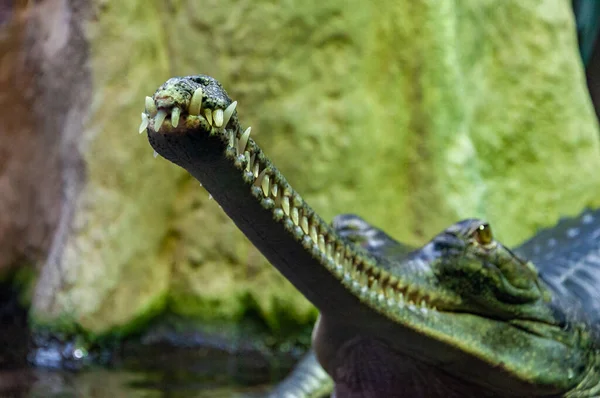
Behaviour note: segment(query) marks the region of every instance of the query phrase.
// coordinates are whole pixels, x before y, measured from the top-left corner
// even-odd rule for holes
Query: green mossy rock
[[[123,327],[146,312],[165,309],[204,321],[237,321],[245,316],[250,301],[273,331],[287,328],[292,318],[302,325],[314,320],[315,311],[250,245],[198,183],[168,162],[153,159],[151,147],[136,132],[145,97],[171,75],[204,73],[218,78],[238,103],[239,120],[253,127],[253,136],[302,195],[326,220],[341,212],[355,212],[400,239],[419,244],[455,220],[478,216],[490,220],[499,239],[516,245],[540,227],[554,223],[560,215],[574,215],[587,206],[600,205],[600,147],[598,127],[585,86],[569,2],[561,0],[533,1],[391,1],[374,3],[354,1],[212,1],[136,2],[104,1],[95,22],[89,22],[94,100],[83,153],[88,177],[80,197],[60,266],[63,283],[37,288],[51,292],[34,306],[34,318],[45,324],[65,316],[98,335]]]

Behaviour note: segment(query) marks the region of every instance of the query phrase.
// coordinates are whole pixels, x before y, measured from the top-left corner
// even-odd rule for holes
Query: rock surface
[[[458,3],[421,1],[330,2],[202,1],[97,1],[87,14],[84,1],[46,0],[33,7],[55,7],[52,21],[71,22],[48,24],[48,36],[70,49],[76,33],[85,31],[84,62],[62,56],[63,72],[85,72],[76,85],[58,84],[38,106],[50,106],[60,87],[85,96],[81,102],[69,97],[62,124],[31,126],[32,133],[47,130],[49,139],[76,136],[75,145],[56,147],[58,163],[39,166],[61,176],[60,183],[35,184],[26,196],[37,204],[43,191],[61,189],[63,211],[49,211],[55,239],[36,286],[32,314],[38,325],[76,324],[94,334],[127,329],[163,308],[202,320],[237,320],[258,313],[275,332],[312,320],[315,311],[268,265],[195,181],[167,162],[154,159],[146,140],[136,134],[144,98],[171,75],[206,73],[219,79],[238,103],[240,121],[253,127],[255,138],[305,199],[328,220],[341,211],[357,213],[400,239],[418,244],[457,219],[476,216],[489,219],[500,239],[513,245],[540,227],[554,223],[559,215],[575,215],[585,206],[600,205],[600,146],[597,123],[585,86],[568,1],[498,2],[469,0]],[[80,177],[75,190],[63,184],[69,171]],[[7,177],[6,161],[0,163],[0,176]],[[64,164],[65,159],[80,159],[75,167]],[[0,149],[8,148],[4,133],[0,138]],[[63,126],[86,124],[72,132]]]
[[[0,278],[18,264],[28,266],[42,263],[46,257],[59,223],[64,206],[71,199],[64,197],[68,190],[73,196],[84,167],[73,154],[77,145],[76,137],[81,133],[85,109],[88,105],[88,93],[83,89],[90,77],[83,63],[87,55],[87,48],[76,22],[63,25],[66,1],[46,1],[35,7],[28,7],[20,2],[5,2],[0,7],[0,139]],[[67,68],[72,72],[68,77],[61,72]]]

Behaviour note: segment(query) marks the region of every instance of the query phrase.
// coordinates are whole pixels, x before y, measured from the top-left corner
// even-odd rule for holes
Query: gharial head
[[[350,334],[376,336],[385,340],[392,349],[416,358],[463,379],[485,384],[492,390],[502,390],[501,386],[510,386],[516,394],[546,395],[568,390],[582,381],[592,371],[595,346],[588,327],[569,313],[540,278],[534,265],[518,256],[494,238],[490,224],[479,219],[468,219],[455,223],[434,237],[421,248],[411,250],[354,215],[341,215],[334,220],[333,226],[343,239],[360,247],[371,256],[372,260],[361,263],[354,270],[358,283],[351,282],[348,287],[362,302],[397,324],[397,328],[386,327],[385,322],[363,322],[355,326]],[[328,319],[329,330],[336,322],[348,327],[342,319]],[[323,316],[327,318],[336,316],[326,312]]]
[[[494,238],[490,224],[476,219],[467,219],[451,226],[436,236],[427,244],[420,249],[413,252],[398,263],[391,261],[390,273],[402,275],[402,271],[412,264],[420,270],[408,278],[413,287],[423,284],[422,291],[427,292],[423,299],[416,298],[416,303],[422,300],[441,311],[466,312],[503,320],[531,320],[553,325],[557,323],[554,312],[549,305],[551,294],[538,277],[534,264],[521,259]]]
[[[585,381],[590,372],[594,347],[585,324],[570,319],[556,302],[556,297],[539,278],[533,265],[518,257],[494,239],[489,225],[479,220],[465,220],[448,228],[418,250],[410,250],[356,216],[340,216],[330,225],[324,222],[291,186],[240,124],[231,100],[217,81],[207,76],[172,78],[161,86],[152,97],[147,97],[140,131],[148,131],[149,142],[159,154],[187,170],[199,180],[253,244],[321,311],[322,319],[338,331],[372,336],[384,341],[394,350],[464,379],[502,391],[508,383],[515,395],[550,395],[568,390]]]

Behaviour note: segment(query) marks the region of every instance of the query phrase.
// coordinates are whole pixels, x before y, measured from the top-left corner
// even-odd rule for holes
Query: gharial
[[[355,215],[340,215],[329,225],[316,214],[278,171],[238,121],[235,106],[218,81],[207,75],[170,78],[146,102],[139,133],[147,131],[149,142],[158,154],[183,168],[197,178],[244,234],[289,281],[318,308],[320,316],[313,333],[313,349],[318,362],[334,381],[334,397],[600,397],[600,211],[586,211],[578,219],[564,220],[554,229],[543,231],[513,252],[494,239],[489,224],[473,218],[451,225],[418,250],[403,245]],[[277,390],[281,396],[308,396],[311,388],[301,384],[312,381],[301,369]]]

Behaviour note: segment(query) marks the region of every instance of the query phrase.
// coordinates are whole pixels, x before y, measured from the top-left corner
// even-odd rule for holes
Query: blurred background
[[[261,391],[283,377],[308,346],[316,310],[253,248],[197,182],[180,169],[160,158],[154,159],[145,136],[136,134],[145,97],[171,76],[204,73],[219,79],[237,104],[240,120],[297,190],[327,220],[342,212],[356,213],[408,244],[420,244],[457,219],[479,217],[490,220],[500,240],[512,246],[563,216],[579,214],[584,208],[600,206],[600,39],[600,2],[593,0],[488,1],[436,2],[421,0],[366,2],[359,1],[169,0],[0,0],[0,397],[224,397]]]

